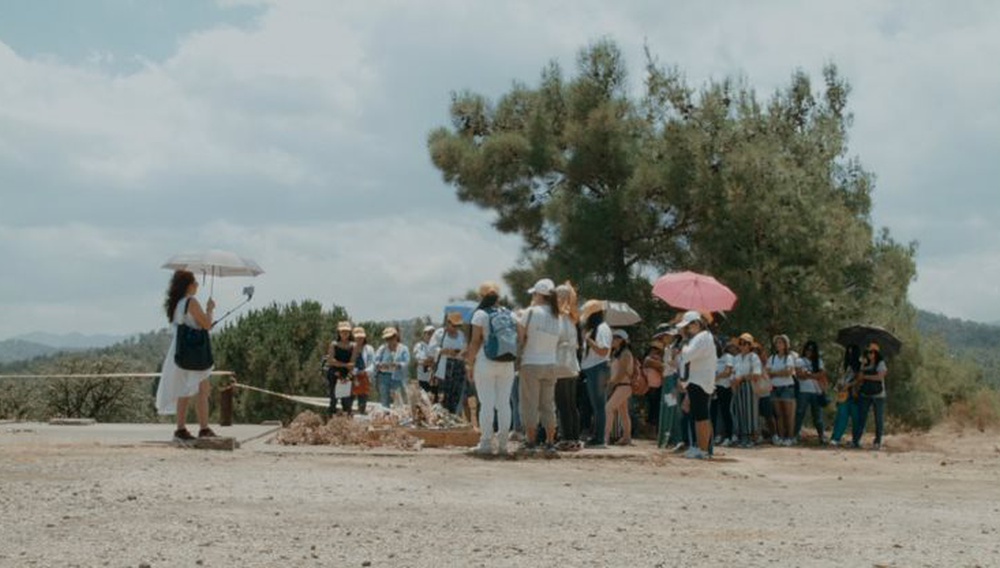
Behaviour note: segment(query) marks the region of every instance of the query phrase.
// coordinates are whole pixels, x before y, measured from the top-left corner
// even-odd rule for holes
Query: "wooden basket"
[[[406,428],[405,431],[410,434],[421,439],[424,443],[424,447],[431,448],[454,447],[470,447],[476,445],[479,441],[480,437],[479,433],[470,428],[444,428],[440,429],[422,428]]]

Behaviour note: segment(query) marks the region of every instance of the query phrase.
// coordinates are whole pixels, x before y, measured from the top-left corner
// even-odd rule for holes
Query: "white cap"
[[[535,283],[533,287],[527,291],[530,294],[537,294],[545,296],[551,295],[555,288],[555,284],[551,279],[543,278]]]
[[[435,326],[431,325],[428,325],[423,328],[423,333],[425,334],[431,332],[435,332],[436,330]]]
[[[615,329],[613,333],[613,337],[615,337],[623,339],[623,340],[628,341],[629,337],[627,333],[624,329]]]
[[[697,311],[687,311],[683,316],[680,322],[678,322],[677,327],[678,329],[682,329],[688,325],[695,322],[701,322],[702,318],[701,314]]]

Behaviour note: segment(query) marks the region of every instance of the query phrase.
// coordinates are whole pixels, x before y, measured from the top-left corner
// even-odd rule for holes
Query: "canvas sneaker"
[[[186,428],[181,428],[174,431],[173,440],[175,443],[184,444],[190,443],[196,439]]]

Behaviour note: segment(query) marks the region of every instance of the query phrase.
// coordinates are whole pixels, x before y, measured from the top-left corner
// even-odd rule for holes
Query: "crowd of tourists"
[[[378,350],[369,345],[365,330],[340,321],[323,363],[330,398],[328,413],[364,413],[374,386],[383,407],[406,402],[412,359],[418,385],[433,402],[453,414],[464,415],[481,434],[477,454],[508,453],[508,440],[519,440],[521,451],[546,453],[632,444],[633,432],[645,427],[671,434],[673,448],[691,459],[710,458],[716,446],[749,448],[764,443],[789,447],[800,443],[807,418],[811,421],[820,445],[860,447],[869,413],[875,412],[874,450],[881,448],[884,429],[886,364],[877,343],[847,346],[842,366],[827,370],[817,342],[809,340],[796,352],[788,336],[778,335],[766,346],[746,332],[727,340],[707,314],[687,310],[675,322],[659,325],[646,347],[634,346],[626,329],[612,328],[605,320],[605,303],[594,299],[579,305],[576,290],[568,283],[557,286],[545,277],[528,290],[532,300],[526,309],[513,311],[501,305],[498,285],[487,281],[478,288],[480,301],[467,324],[462,312],[447,313],[442,327],[426,326],[410,350],[395,327],[384,328]],[[833,399],[837,405],[832,432],[828,438],[823,412]]]

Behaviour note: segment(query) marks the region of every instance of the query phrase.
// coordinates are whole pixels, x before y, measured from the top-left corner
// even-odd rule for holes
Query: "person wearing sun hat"
[[[429,343],[436,362],[434,366],[433,379],[439,386],[443,399],[443,405],[451,414],[458,413],[466,388],[467,377],[464,359],[467,343],[465,334],[462,330],[463,320],[461,313],[457,312],[451,312],[446,315],[445,326],[440,329],[436,330]]]
[[[632,394],[631,378],[634,365],[634,356],[630,348],[628,333],[622,329],[614,329],[613,334],[611,358],[611,370],[608,388],[608,398],[604,408],[605,416],[605,430],[601,441],[606,444],[610,441],[612,426],[615,422],[616,417],[621,420],[622,428],[622,436],[616,441],[616,445],[631,445],[632,424],[629,412],[629,404]]]
[[[773,445],[789,446],[793,445],[797,434],[795,425],[797,399],[795,390],[798,356],[791,348],[791,343],[788,335],[780,334],[773,337],[771,354],[768,358],[764,371],[771,381],[772,388],[771,395],[775,417],[776,432],[773,433]]]
[[[544,428],[546,437],[544,442],[546,454],[550,456],[555,454],[556,417],[555,412],[556,357],[560,334],[560,308],[552,279],[543,278],[527,291],[532,296],[531,304],[521,316],[518,327],[519,343],[522,347],[519,374],[519,409],[526,436],[525,448],[530,450],[539,445],[537,437],[539,423]]]
[[[885,379],[887,372],[887,366],[882,356],[880,347],[878,343],[872,341],[862,355],[862,364],[857,383],[859,391],[857,418],[854,425],[853,434],[853,446],[858,449],[861,445],[861,440],[865,431],[869,411],[874,410],[876,429],[872,450],[878,450],[882,448],[885,419],[885,410],[886,396]]]
[[[758,426],[758,404],[755,397],[754,384],[761,379],[763,368],[760,358],[752,351],[755,344],[754,337],[749,333],[742,333],[737,340],[738,352],[733,358],[733,368],[731,386],[733,393],[733,406],[735,422],[735,436],[739,441],[740,445],[745,448],[751,447],[757,438]]]
[[[430,395],[433,403],[438,403],[438,385],[433,379],[433,369],[435,361],[434,350],[431,344],[431,341],[436,329],[433,325],[428,325],[423,328],[420,340],[414,344],[411,351],[412,357],[416,362],[417,378],[419,387]]]
[[[605,302],[593,299],[586,302],[581,309],[581,320],[584,324],[583,329],[583,355],[580,366],[592,413],[592,436],[585,445],[602,449],[605,445],[603,438],[606,427],[606,415],[605,411],[607,383],[610,377],[610,357],[613,338],[612,328],[604,321]]]
[[[689,450],[685,457],[699,459],[709,457],[712,438],[712,425],[710,419],[710,400],[715,388],[715,375],[717,367],[717,355],[715,341],[700,313],[696,311],[687,311],[677,325],[688,339],[682,350],[681,357],[687,369],[687,385],[688,405],[691,419],[694,423],[697,446]]]
[[[494,319],[508,316],[509,311],[500,304],[499,286],[492,282],[484,282],[479,288],[480,302],[473,314],[471,338],[465,357],[469,375],[475,384],[479,402],[480,441],[474,452],[481,454],[491,454],[494,435],[493,422],[495,413],[497,421],[496,439],[499,455],[506,455],[508,435],[510,430],[512,413],[511,394],[515,374],[514,361],[493,360],[486,356],[485,348],[491,336]]]
[[[363,327],[358,326],[353,329],[352,333],[354,340],[356,355],[354,377],[352,392],[352,398],[356,399],[358,404],[358,411],[365,415],[367,402],[371,389],[371,378],[374,374],[375,367],[374,362],[375,349],[367,341],[367,333]],[[353,400],[350,408],[353,408]]]
[[[386,342],[375,352],[375,365],[381,405],[388,409],[393,402],[392,391],[399,391],[402,398],[402,391],[405,386],[410,355],[407,346],[401,343],[398,330],[394,327],[386,327],[382,333],[382,339]]]
[[[338,399],[344,413],[350,413],[354,399],[349,394],[345,397],[337,397],[336,390],[337,384],[351,381],[357,355],[352,338],[353,327],[349,321],[339,321],[336,330],[336,338],[330,343],[324,360],[326,369],[326,377],[330,400],[328,411],[331,415],[337,412],[337,405]]]

